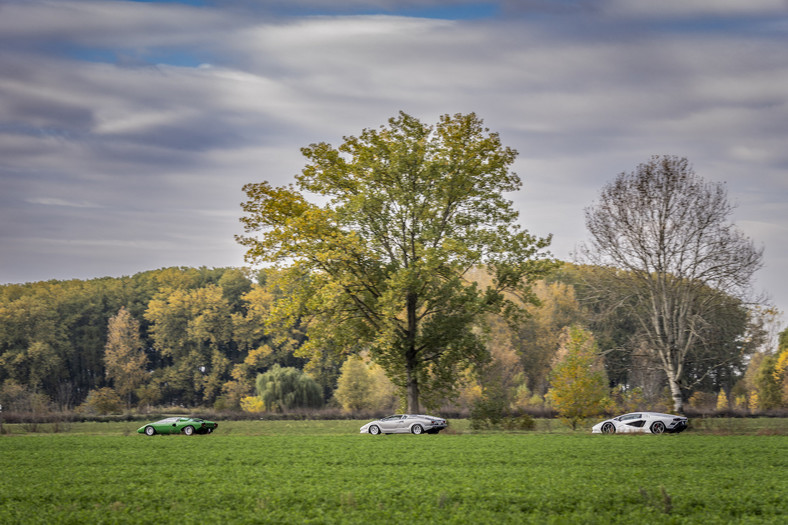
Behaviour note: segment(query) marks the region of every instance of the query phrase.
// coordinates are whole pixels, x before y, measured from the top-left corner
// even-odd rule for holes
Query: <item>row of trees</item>
[[[8,410],[30,410],[50,404],[65,410],[82,404],[91,392],[96,403],[105,398],[94,393],[110,388],[124,406],[181,405],[239,409],[245,399],[248,407],[271,410],[335,403],[349,410],[393,410],[399,406],[402,391],[366,351],[356,354],[329,347],[318,355],[303,353],[304,334],[297,330],[277,331],[266,326],[278,301],[271,270],[254,275],[239,269],[170,268],[138,274],[129,278],[37,283],[0,286],[0,403]],[[490,357],[479,366],[461,369],[452,395],[436,399],[430,405],[470,409],[480,399],[496,398],[513,410],[543,405],[564,360],[567,327],[583,326],[594,338],[596,369],[604,371],[607,385],[619,397],[637,392],[646,403],[664,403],[666,382],[655,355],[641,352],[631,319],[598,314],[606,311],[593,296],[593,287],[580,285],[600,273],[598,268],[567,264],[532,286],[539,305],[530,305],[520,324],[511,325],[491,315],[483,341]],[[788,405],[788,336],[783,332],[777,351],[763,351],[767,332],[743,311],[736,328],[727,324],[718,345],[691,351],[687,358],[685,400],[695,392],[725,393],[732,406],[766,410]],[[276,376],[292,374],[281,382],[299,383],[292,370],[309,377],[317,388],[303,387],[305,402],[286,402],[285,397],[263,387]],[[490,276],[478,270],[473,277],[483,286]],[[733,340],[725,339],[727,333],[736,334]]]

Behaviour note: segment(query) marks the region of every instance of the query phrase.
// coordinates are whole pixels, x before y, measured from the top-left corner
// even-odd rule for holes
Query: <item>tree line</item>
[[[120,278],[41,282],[0,286],[0,402],[6,410],[73,409],[100,392],[112,391],[126,407],[185,405],[230,409],[280,410],[302,406],[336,405],[352,410],[397,409],[404,394],[366,352],[356,354],[330,347],[319,353],[304,353],[305,331],[291,328],[280,330],[270,322],[279,295],[287,292],[273,285],[275,269],[257,272],[236,268],[166,268]],[[566,264],[533,286],[539,305],[529,305],[521,323],[514,325],[497,316],[490,316],[484,341],[490,356],[480,367],[465,367],[450,396],[430,400],[430,407],[470,408],[481,399],[494,399],[513,409],[542,406],[564,362],[562,340],[572,327],[584,326],[595,339],[597,359],[609,398],[640,396],[645,403],[660,403],[665,399],[666,380],[653,356],[638,351],[633,319],[599,314],[614,305],[601,305],[591,284],[601,268]],[[788,336],[783,331],[779,349],[762,350],[766,330],[757,324],[764,319],[741,307],[735,326],[729,317],[714,345],[696,349],[688,355],[686,399],[725,394],[731,405],[764,410],[787,405],[788,383],[784,378],[788,362]],[[272,391],[288,381],[294,385],[303,380],[294,375],[304,375],[314,386],[304,385],[301,399],[289,388],[293,402],[287,404]],[[492,277],[480,269],[472,277],[482,284]]]

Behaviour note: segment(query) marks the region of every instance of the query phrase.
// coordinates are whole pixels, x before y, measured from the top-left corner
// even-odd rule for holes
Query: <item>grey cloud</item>
[[[243,183],[264,180],[286,185],[304,164],[298,148],[316,141],[338,142],[342,136],[382,124],[401,108],[429,122],[444,113],[475,111],[521,155],[514,167],[524,180],[524,190],[513,197],[521,210],[523,225],[539,236],[555,232],[554,252],[565,259],[584,234],[582,212],[605,181],[658,153],[688,156],[701,176],[727,181],[731,197],[741,203],[736,216],[756,241],[766,243],[768,286],[787,308],[788,290],[768,272],[787,258],[784,226],[788,160],[783,143],[788,131],[786,34],[695,31],[689,22],[676,31],[642,30],[649,23],[646,15],[610,2],[549,2],[525,2],[518,16],[469,21],[419,19],[396,16],[288,16],[284,10],[273,17],[235,9],[149,6],[98,6],[116,2],[32,2],[28,13],[20,2],[0,8],[0,43],[18,42],[0,52],[0,239],[0,281],[60,277],[68,270],[85,276],[134,271],[171,264],[242,265],[242,250],[233,243]],[[200,68],[166,65],[135,67],[84,61],[50,51],[41,40],[124,49],[174,45],[218,58]],[[50,21],[65,8],[91,13],[82,26],[77,15]],[[765,1],[751,16],[757,17],[771,9]],[[662,18],[681,18],[678,6]],[[36,24],[31,13],[45,18]]]
[[[606,12],[642,17],[661,17],[676,18],[705,16],[738,17],[745,16],[784,15],[788,10],[788,2],[784,0],[748,0],[744,2],[737,0],[661,0],[657,2],[634,2],[626,0],[606,0],[605,7]]]
[[[58,206],[78,208],[102,208],[102,206],[97,204],[85,201],[70,201],[65,199],[48,197],[36,197],[25,200],[31,204],[36,204],[46,206]]]

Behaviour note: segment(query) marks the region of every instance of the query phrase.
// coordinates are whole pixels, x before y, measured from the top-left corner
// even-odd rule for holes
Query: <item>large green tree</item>
[[[549,238],[534,237],[517,225],[518,215],[505,195],[520,189],[520,178],[509,170],[517,152],[502,145],[498,134],[489,131],[475,114],[443,116],[435,126],[428,125],[402,112],[379,129],[366,129],[357,137],[346,137],[338,149],[323,142],[301,149],[308,162],[293,186],[272,187],[267,181],[244,186],[248,199],[243,205],[245,234],[237,239],[248,248],[247,261],[277,264],[286,269],[285,275],[298,292],[276,309],[281,320],[308,319],[308,341],[301,350],[315,354],[328,347],[351,353],[366,348],[394,382],[406,390],[408,411],[419,412],[422,397],[452,389],[458,372],[489,358],[477,326],[485,313],[503,311],[512,315],[521,307],[511,299],[515,294],[523,303],[534,302],[529,283],[554,265],[541,251],[549,245]],[[480,287],[466,278],[467,271],[485,265],[494,277],[491,285]],[[313,196],[323,204],[312,203],[307,197]]]

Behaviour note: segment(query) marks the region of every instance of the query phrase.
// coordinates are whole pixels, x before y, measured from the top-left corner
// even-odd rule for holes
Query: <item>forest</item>
[[[0,403],[4,412],[80,411],[95,413],[177,406],[259,412],[281,412],[303,407],[378,411],[395,410],[402,406],[403,392],[362,349],[350,355],[329,347],[307,355],[301,352],[309,319],[283,330],[268,321],[279,297],[288,293],[271,277],[275,270],[173,267],[139,273],[129,277],[9,284],[0,287]],[[527,314],[515,324],[491,315],[477,328],[485,334],[487,358],[459,373],[460,379],[446,397],[425,399],[427,408],[463,413],[492,403],[510,413],[549,408],[558,398],[550,395],[568,351],[566,342],[570,327],[579,327],[594,340],[592,360],[582,366],[602,374],[605,405],[610,411],[637,407],[670,408],[670,396],[657,359],[642,346],[634,321],[594,290],[593,281],[608,269],[566,263],[532,286],[539,305],[526,305]],[[762,413],[788,406],[788,331],[770,335],[777,313],[767,309],[749,309],[735,302],[687,357],[683,393],[690,409]],[[480,268],[469,275],[480,283],[490,277]]]

